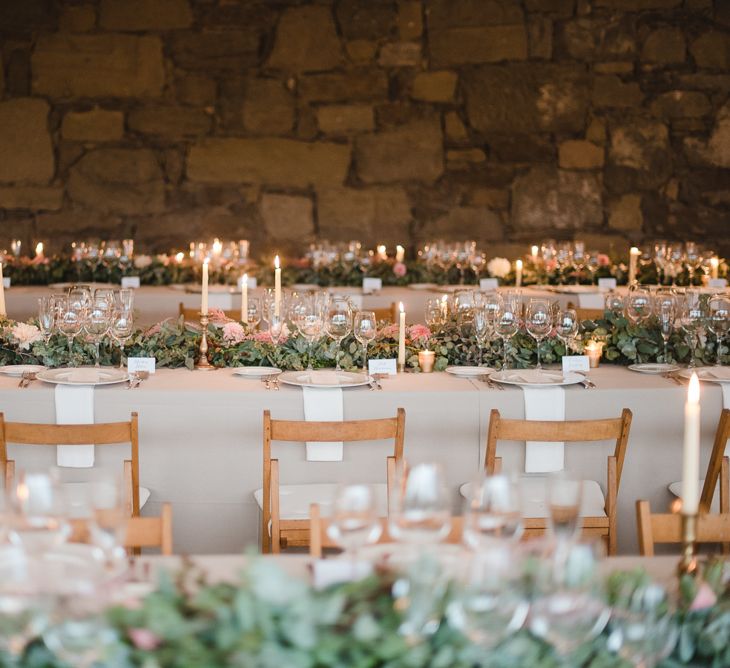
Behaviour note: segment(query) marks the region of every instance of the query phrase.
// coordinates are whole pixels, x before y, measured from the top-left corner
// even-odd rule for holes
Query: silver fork
[[[666,373],[662,375],[666,379],[672,380],[675,384],[680,385],[684,385],[683,381],[675,374],[677,373]]]
[[[128,389],[134,389],[140,386],[141,383],[149,378],[149,371],[138,371],[130,375]]]
[[[23,372],[21,379],[18,386],[20,388],[27,388],[32,381],[36,380],[36,372]]]
[[[583,378],[585,379],[579,382],[584,388],[589,390],[592,389],[596,389],[597,386],[591,381],[587,378]]]
[[[479,375],[476,379],[484,383],[491,389],[496,389],[502,391],[505,389],[501,385],[491,380],[488,375]]]
[[[387,378],[387,374],[374,373],[372,377],[376,387],[379,391],[383,389],[382,385],[379,381],[383,378]]]

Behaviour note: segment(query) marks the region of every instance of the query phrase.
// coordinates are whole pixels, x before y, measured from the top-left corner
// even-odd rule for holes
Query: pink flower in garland
[[[395,276],[401,278],[405,276],[407,272],[407,268],[405,264],[401,262],[396,262],[393,266],[393,272]]]
[[[609,256],[605,254],[599,253],[597,256],[597,261],[598,265],[603,267],[610,266],[611,262]]]
[[[162,639],[153,632],[148,629],[142,628],[130,628],[128,634],[135,647],[144,651],[153,651],[161,644]]]
[[[386,338],[396,338],[398,335],[398,330],[399,328],[397,324],[389,324],[383,327],[381,331],[381,335]]]
[[[222,309],[216,308],[210,308],[208,314],[210,324],[217,325],[224,325],[232,321],[227,317]]]
[[[269,331],[257,331],[252,338],[256,341],[262,343],[272,343],[271,335]],[[281,337],[279,339],[278,344],[282,344],[286,342],[289,337],[290,333],[288,327],[285,325],[283,325]]]
[[[242,342],[245,338],[245,331],[242,325],[237,322],[232,321],[227,323],[223,326],[222,333],[223,340],[230,345],[234,345]]]
[[[411,340],[415,342],[424,342],[428,340],[431,336],[431,332],[428,326],[421,324],[416,324],[408,328],[408,334]]]
[[[690,608],[691,611],[696,611],[706,609],[714,606],[717,602],[717,597],[715,593],[712,589],[706,582],[702,582],[699,587]]]
[[[557,261],[555,260],[548,260],[545,265],[547,271],[554,271],[557,267]]]
[[[156,323],[146,330],[144,334],[145,337],[153,336],[157,334],[161,331],[162,323]]]

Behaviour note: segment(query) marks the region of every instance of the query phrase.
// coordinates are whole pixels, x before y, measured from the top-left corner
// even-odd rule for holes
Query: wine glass
[[[425,322],[432,331],[441,327],[442,327],[445,321],[445,314],[441,299],[437,298],[430,298],[426,301],[425,310]]]
[[[498,540],[518,541],[523,533],[521,490],[518,481],[504,474],[482,476],[469,486],[469,491],[464,506],[464,518],[463,541],[468,547],[479,552],[490,549]]]
[[[120,352],[120,369],[124,368],[124,348],[126,343],[132,336],[134,332],[134,328],[133,315],[132,311],[124,309],[114,310],[112,318],[109,332],[112,338],[119,344]]]
[[[85,324],[85,329],[95,348],[95,366],[100,368],[100,345],[103,338],[109,331],[113,317],[113,300],[110,304],[108,297],[104,296],[99,298],[94,297],[87,313]]]
[[[272,309],[268,316],[269,326],[269,335],[274,346],[278,345],[284,333],[285,319],[282,310],[278,314]]]
[[[366,546],[377,542],[382,532],[382,527],[378,516],[376,498],[373,488],[366,484],[343,484],[338,486],[333,503],[333,514],[327,530],[328,536],[347,552],[351,556],[353,577],[357,571],[357,554],[359,550]]]
[[[67,338],[69,359],[69,364],[73,367],[73,346],[74,340],[81,332],[84,322],[85,307],[81,306],[78,301],[72,301],[69,296],[60,306],[61,310],[57,323],[59,331]]]
[[[537,299],[530,299],[527,306],[526,317],[526,328],[529,334],[535,339],[536,343],[537,362],[536,369],[541,369],[540,346],[541,341],[550,333],[552,326],[552,319],[550,305],[547,300]]]
[[[352,331],[352,306],[348,299],[338,297],[334,297],[330,299],[327,312],[327,317],[325,325],[327,334],[336,342],[336,355],[335,353],[336,364],[335,371],[341,370],[340,361],[340,348],[342,340]]]
[[[570,354],[572,347],[572,342],[578,332],[579,324],[577,313],[574,309],[559,310],[556,320],[555,329],[558,339],[562,341],[564,345],[566,355]]]
[[[324,325],[324,309],[323,300],[318,294],[314,293],[304,298],[301,308],[298,312],[297,327],[309,344],[308,365],[307,370],[312,371],[313,346],[315,341],[321,336]]]
[[[605,302],[605,308],[613,314],[616,318],[623,316],[625,308],[624,299],[619,293],[610,292],[606,295]]]
[[[716,365],[721,366],[721,348],[723,340],[727,333],[730,326],[730,297],[722,294],[718,294],[712,296],[708,301],[708,316],[707,320],[709,330],[715,335],[716,341]]]
[[[374,311],[359,311],[355,314],[353,328],[355,337],[363,348],[363,371],[367,374],[368,367],[367,362],[367,348],[369,343],[374,340],[377,334],[377,323]]]
[[[126,310],[131,312],[133,310],[134,300],[134,289],[121,289],[115,292],[115,304],[119,309]]]
[[[502,339],[503,345],[503,353],[502,370],[507,369],[507,364],[508,342],[512,337],[516,335],[519,329],[519,319],[516,313],[508,308],[508,304],[506,302],[501,312],[496,323],[496,333]]]
[[[683,302],[679,311],[680,323],[685,333],[686,341],[690,351],[690,359],[688,367],[693,368],[698,366],[696,355],[696,351],[699,337],[703,335],[707,322],[707,314],[706,305],[703,301],[699,292],[694,290],[687,290],[683,298]]]
[[[390,534],[397,540],[421,546],[438,543],[449,535],[451,524],[450,502],[442,468],[436,463],[421,463],[413,466],[401,477],[400,484],[396,484],[390,506],[389,527]]]
[[[256,330],[262,318],[261,300],[257,297],[249,297],[247,305],[247,315],[248,319],[247,322],[248,328],[252,331]]]
[[[489,313],[485,307],[479,307],[474,309],[473,314],[473,328],[479,351],[478,356],[478,365],[483,366],[483,350],[491,332],[492,324]]]
[[[665,292],[661,292],[656,295],[655,299],[654,310],[656,313],[660,331],[663,341],[663,361],[668,363],[668,344],[674,329],[674,325],[676,317],[676,301],[673,294]]]
[[[582,524],[580,514],[581,505],[583,496],[583,481],[564,470],[550,475],[547,482],[547,499],[550,516],[550,531],[555,538],[561,541],[573,541],[580,530]]]
[[[45,345],[47,346],[55,328],[56,320],[56,315],[55,304],[52,297],[42,297],[38,299],[38,320],[39,328],[43,337]]]
[[[635,326],[641,326],[650,316],[652,312],[652,302],[650,293],[645,289],[637,287],[630,289],[626,302],[626,314],[630,322]]]

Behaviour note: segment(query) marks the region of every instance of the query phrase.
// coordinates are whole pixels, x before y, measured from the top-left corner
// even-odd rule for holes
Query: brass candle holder
[[[697,523],[698,517],[697,513],[691,514],[687,514],[681,513],[681,529],[682,543],[681,556],[677,570],[680,577],[684,575],[695,575],[698,569],[697,552]]]
[[[207,329],[209,322],[209,318],[207,313],[200,313],[199,315],[202,334],[199,346],[199,353],[198,360],[195,365],[195,369],[208,371],[215,370],[214,366],[209,363],[208,356]]]

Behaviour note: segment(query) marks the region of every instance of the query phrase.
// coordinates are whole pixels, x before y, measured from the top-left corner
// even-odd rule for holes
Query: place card
[[[482,278],[479,282],[480,290],[488,291],[492,290],[496,290],[499,286],[498,279],[496,278]]]
[[[363,277],[362,289],[364,294],[370,294],[382,290],[382,279],[377,278]]]
[[[727,288],[727,279],[723,278],[718,278],[716,279],[710,279],[707,287],[716,288]]]
[[[140,288],[140,276],[126,276],[121,278],[121,287],[125,289],[135,289]]]
[[[130,374],[142,371],[147,372],[150,374],[155,374],[155,367],[156,359],[153,357],[131,357],[127,359],[127,369]]]
[[[562,368],[563,374],[570,372],[581,372],[588,373],[590,369],[589,359],[587,355],[575,355],[571,356],[562,356]]]
[[[393,358],[391,359],[372,359],[368,360],[368,371],[370,375],[377,373],[391,375],[397,375],[397,360]]]
[[[617,287],[617,282],[616,278],[610,277],[612,278],[598,278],[598,287],[602,289],[611,290],[615,290]]]
[[[257,277],[248,277],[247,283],[249,291],[257,288]],[[243,287],[243,276],[239,276],[237,283],[237,288],[240,292]]]
[[[11,277],[3,277],[3,284],[4,288],[9,289],[11,286]]]

